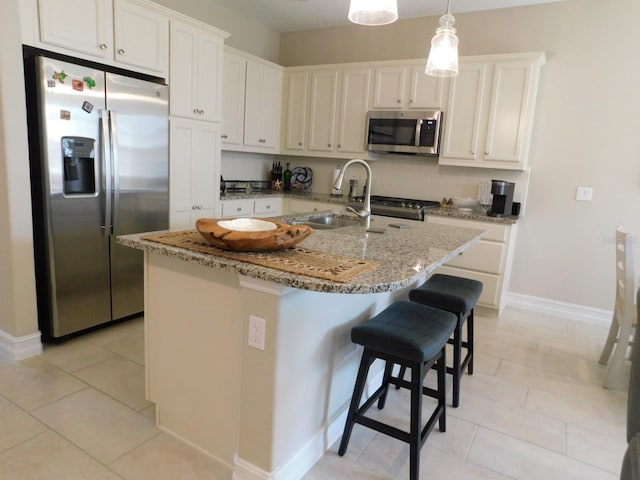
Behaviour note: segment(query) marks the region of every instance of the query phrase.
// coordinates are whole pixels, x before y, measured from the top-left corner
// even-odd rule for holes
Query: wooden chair
[[[624,456],[623,461],[620,478],[622,480],[640,480],[640,345],[635,341],[632,349],[630,379],[629,383],[627,409],[627,438],[628,446]],[[636,294],[636,308],[637,314],[640,318],[640,288]]]
[[[619,226],[616,230],[616,293],[614,309],[610,330],[599,361],[603,365],[609,365],[603,384],[604,388],[615,388],[619,382],[619,377],[624,365],[627,354],[627,350],[635,330],[636,319],[635,298],[635,283],[634,279],[632,237]]]

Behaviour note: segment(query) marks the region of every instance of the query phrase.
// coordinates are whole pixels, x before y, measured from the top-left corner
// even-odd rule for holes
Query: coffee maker
[[[486,215],[496,217],[501,217],[510,216],[512,213],[513,199],[515,183],[501,180],[492,180],[491,192],[493,195],[493,200],[490,208]]]

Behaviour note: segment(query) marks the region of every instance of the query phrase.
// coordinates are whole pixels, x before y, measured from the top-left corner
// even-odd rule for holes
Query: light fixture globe
[[[398,19],[397,6],[396,0],[351,0],[348,14],[348,18],[351,22],[362,25],[376,26],[390,24]]]
[[[436,30],[436,34],[431,41],[431,47],[426,66],[425,73],[432,76],[441,77],[448,77],[458,75],[458,39],[456,35],[456,30],[453,26],[455,23],[455,17],[448,12],[440,18],[440,27]]]

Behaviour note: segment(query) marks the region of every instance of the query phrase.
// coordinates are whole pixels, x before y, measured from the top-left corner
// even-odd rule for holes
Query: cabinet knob
[[[342,148],[342,145],[340,144],[339,143],[337,147],[338,149]]]
[[[198,114],[198,112],[199,114],[198,109],[193,109],[193,113],[196,114]]]
[[[471,155],[475,155],[475,150],[471,149],[473,150],[470,151]]]
[[[490,154],[488,153],[490,152],[486,151],[484,152],[485,156],[488,156]]]
[[[104,51],[108,49],[108,46],[105,44],[103,43],[99,45],[99,48]]]
[[[302,142],[299,142],[298,145],[301,146],[303,145]]]
[[[119,55],[123,55],[125,54],[125,50],[121,48],[120,49],[119,48],[117,52]]]
[[[266,208],[267,210],[271,208],[271,205],[267,205]]]
[[[201,115],[205,113],[206,112],[202,109],[200,110],[199,111],[199,112]]]
[[[229,137],[225,134],[224,134],[222,135],[221,136],[222,139],[226,139]]]
[[[332,146],[332,144],[330,143],[327,145],[330,149]]]
[[[241,206],[240,208],[239,206],[237,209],[237,212],[241,212],[242,210]]]
[[[414,102],[413,98],[412,100],[411,98],[409,101],[410,104],[413,104]]]
[[[401,99],[398,99],[397,102],[399,105],[401,103]]]

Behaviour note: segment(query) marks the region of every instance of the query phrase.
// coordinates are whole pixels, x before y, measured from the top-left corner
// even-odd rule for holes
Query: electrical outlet
[[[592,201],[593,192],[593,188],[591,187],[577,187],[576,196],[576,200],[583,201]]]
[[[265,350],[266,324],[266,320],[262,318],[250,315],[249,320],[248,345],[261,350]]]

